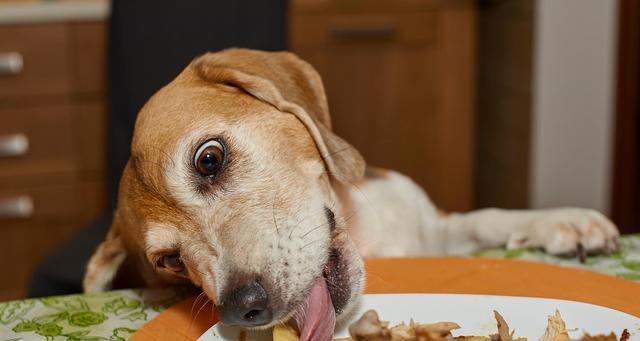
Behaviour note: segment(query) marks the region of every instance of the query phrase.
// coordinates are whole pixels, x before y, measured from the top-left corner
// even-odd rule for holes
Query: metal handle
[[[6,157],[21,156],[27,154],[29,150],[29,142],[28,137],[24,134],[12,134],[8,135],[0,135],[0,157]]]
[[[23,57],[20,53],[16,52],[7,52],[3,53],[0,53],[0,75],[16,75],[21,73],[24,68],[24,64]]]
[[[331,34],[334,39],[343,40],[386,40],[394,38],[397,33],[396,27],[391,25],[381,25],[383,26],[363,27],[337,27],[331,29]]]
[[[34,206],[33,199],[29,196],[23,195],[19,196],[10,198],[0,198],[0,219],[7,219],[28,218],[32,216],[34,212]]]

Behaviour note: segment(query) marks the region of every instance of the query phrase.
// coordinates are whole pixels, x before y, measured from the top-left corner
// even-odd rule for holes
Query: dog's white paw
[[[617,249],[619,233],[615,225],[601,213],[592,209],[569,208],[561,208],[541,211],[532,219],[530,223],[515,231],[509,238],[506,248],[539,247],[544,248],[549,254],[575,254],[582,255],[586,253],[603,252],[607,253]]]

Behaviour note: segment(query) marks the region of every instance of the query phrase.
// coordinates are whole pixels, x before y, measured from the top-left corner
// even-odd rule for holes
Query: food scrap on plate
[[[416,323],[412,320],[407,324],[403,323],[393,326],[387,321],[381,321],[375,310],[368,310],[358,320],[349,326],[350,338],[334,339],[334,341],[529,341],[525,338],[514,338],[514,331],[510,331],[507,322],[498,312],[494,311],[498,332],[489,336],[453,336],[452,331],[461,327],[453,322],[441,322],[429,324]],[[565,323],[557,310],[554,315],[549,316],[547,326],[545,331],[538,341],[571,341]],[[299,335],[295,329],[286,325],[280,325],[273,328],[273,341],[299,341]],[[614,332],[607,335],[599,335],[593,336],[586,334],[579,341],[626,341],[630,335],[626,329],[621,332],[619,339]]]

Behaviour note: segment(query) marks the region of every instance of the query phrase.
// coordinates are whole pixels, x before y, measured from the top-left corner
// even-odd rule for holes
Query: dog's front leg
[[[617,249],[619,232],[613,223],[602,214],[594,210],[575,208],[559,208],[540,210],[518,210],[484,209],[467,213],[454,213],[443,218],[447,237],[447,254],[467,254],[485,248],[505,246],[510,249],[526,247],[540,247],[552,254],[566,254],[588,252],[609,251]]]

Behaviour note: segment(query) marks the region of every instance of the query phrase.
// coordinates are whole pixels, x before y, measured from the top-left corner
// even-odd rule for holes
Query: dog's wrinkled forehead
[[[268,106],[241,93],[238,89],[199,82],[186,70],[180,76],[152,96],[140,111],[137,118],[132,143],[132,154],[144,153],[149,145],[159,145],[165,147],[175,144],[177,140],[194,130],[200,129],[206,125],[215,125],[220,128],[240,122],[262,110],[269,109]]]
[[[203,120],[214,119],[219,124],[229,121],[245,124],[245,116],[251,113],[251,109],[263,106],[262,113],[270,112],[273,116],[293,116],[306,128],[306,136],[311,138],[331,178],[347,183],[358,181],[364,174],[364,161],[361,155],[350,145],[332,132],[324,89],[319,75],[310,65],[291,54],[282,52],[272,53],[240,49],[230,49],[215,53],[209,53],[195,59],[177,78],[151,98],[138,117],[131,155],[136,157],[151,144],[165,143],[160,147],[167,148],[175,141],[175,137],[194,130]]]
[[[208,138],[224,138],[234,158],[245,161],[239,166],[248,167],[291,167],[299,165],[298,159],[315,160],[321,165],[321,157],[312,139],[303,125],[294,116],[281,113],[275,108],[235,88],[209,84],[202,82],[186,82],[180,77],[152,97],[141,111],[137,121],[132,146],[132,160],[136,165],[139,175],[150,177],[149,181],[157,181],[167,177],[166,173],[179,170],[183,172],[189,171],[190,163],[199,144]],[[163,182],[154,187],[166,187]],[[263,163],[268,159],[270,164]]]

